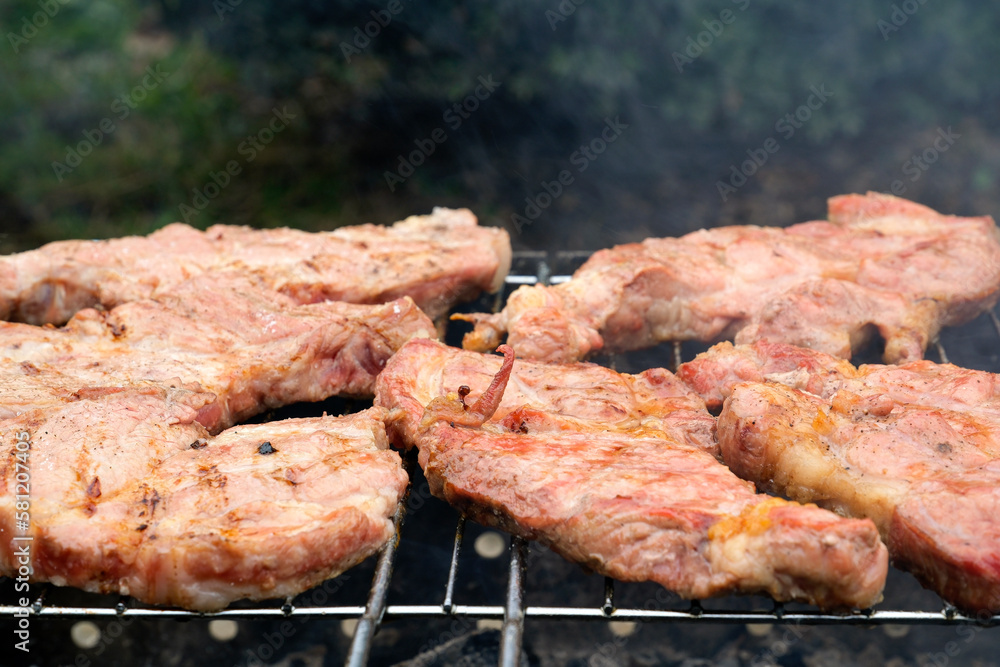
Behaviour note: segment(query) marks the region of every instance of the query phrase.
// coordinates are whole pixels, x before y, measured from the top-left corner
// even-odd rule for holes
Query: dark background
[[[772,0],[639,2],[499,1],[461,6],[441,1],[169,0],[150,2],[111,0],[0,0],[0,253],[19,251],[53,240],[145,233],[178,219],[199,227],[222,223],[325,229],[364,222],[387,223],[438,205],[470,207],[486,224],[506,227],[517,249],[595,249],[619,243],[725,224],[781,225],[824,216],[826,198],[846,192],[891,191],[949,213],[976,215],[1000,213],[1000,76],[1000,5],[967,1],[813,3]],[[603,665],[601,648],[614,645],[618,664],[741,664],[826,665],[995,664],[996,630],[965,636],[954,629],[813,628],[787,646],[783,626],[760,635],[739,626],[643,626],[624,644],[602,623],[590,624],[528,623],[525,649],[534,664]],[[210,640],[205,622],[141,622],[112,643],[108,622],[98,622],[113,649],[102,657],[69,643],[71,621],[39,620],[36,624],[36,664],[69,664],[82,655],[93,664],[246,664],[244,657],[277,623],[244,620],[235,643]],[[435,591],[441,588],[455,513],[433,499],[411,518],[390,603],[439,602],[406,598],[403,591],[424,579]],[[597,604],[603,582],[549,554],[529,574],[529,604]],[[336,621],[314,621],[269,662],[287,665],[339,664],[349,640]],[[431,639],[450,637],[447,623],[416,621],[388,625],[378,636],[373,665],[411,657]],[[991,370],[998,364],[991,323],[983,318],[944,341],[954,361]],[[501,604],[506,557],[491,562],[464,554],[464,603]],[[892,575],[888,606],[932,610],[940,603],[900,572]],[[349,574],[342,604],[363,604],[372,562]],[[622,587],[622,602],[641,607],[659,589]],[[753,175],[723,198],[719,188],[742,166]],[[412,174],[386,180],[423,145]],[[613,143],[600,144],[608,123],[620,130]],[[277,109],[282,130],[268,135]],[[0,665],[16,659],[0,651]],[[942,652],[957,641],[954,657]]]
[[[592,249],[634,239],[732,223],[785,224],[824,216],[826,197],[850,191],[887,190],[898,180],[905,196],[952,214],[992,214],[998,211],[1000,63],[1000,6],[983,2],[922,2],[798,3],[785,0],[718,0],[706,2],[501,1],[460,6],[445,1],[351,2],[332,0],[162,0],[158,2],[5,0],[0,7],[0,213],[7,252],[55,239],[145,233],[176,219],[202,227],[217,222],[324,229],[362,222],[388,222],[441,205],[471,207],[486,224],[507,226],[518,248]],[[779,148],[724,202],[717,187],[771,136]],[[519,232],[511,219],[565,169],[574,181]],[[390,188],[385,177],[437,130],[444,138],[405,181]],[[245,141],[266,128],[275,108],[295,117],[250,162]],[[628,128],[593,161],[573,156],[616,118]],[[210,183],[232,160],[240,170],[219,192]],[[480,76],[499,84],[485,100],[474,99]],[[938,130],[958,134],[943,153],[932,149]],[[813,87],[831,93],[818,109],[804,108]],[[70,171],[53,167],[73,151],[82,157]],[[809,118],[797,128],[777,123],[796,111]],[[465,101],[476,110],[459,117],[452,107]],[[104,118],[115,124],[111,134],[97,133]],[[927,151],[934,163],[906,163]]]

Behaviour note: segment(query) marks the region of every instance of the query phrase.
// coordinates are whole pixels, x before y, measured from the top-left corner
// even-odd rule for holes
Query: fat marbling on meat
[[[514,361],[508,347],[506,359],[447,347],[433,341],[413,339],[391,359],[377,381],[376,405],[390,409],[387,425],[394,443],[419,448],[419,461],[435,494],[478,522],[542,542],[560,554],[596,572],[625,581],[654,581],[685,597],[698,598],[737,592],[769,594],[779,600],[803,600],[825,607],[866,607],[880,600],[887,568],[887,553],[871,521],[842,518],[828,511],[761,495],[716,460],[712,418],[701,400],[665,369],[654,369],[631,377],[591,364],[553,365]]]
[[[81,310],[61,329],[0,321],[0,419],[30,409],[56,405],[93,387],[122,386],[132,383],[151,381],[166,385],[188,386],[215,394],[217,400],[203,409],[200,422],[213,431],[224,429],[263,410],[302,401],[319,401],[334,395],[373,395],[375,378],[387,360],[409,337],[434,335],[434,324],[406,297],[379,306],[329,302],[301,305],[239,273],[195,277],[153,300],[129,302],[110,311]]]
[[[786,228],[735,226],[698,231],[679,238],[654,238],[597,252],[567,282],[554,286],[523,286],[514,291],[501,313],[458,316],[476,323],[463,345],[482,352],[495,348],[504,338],[525,358],[560,362],[581,359],[593,352],[637,349],[668,340],[712,341],[733,337],[740,343],[768,340],[805,346],[845,358],[876,330],[886,340],[884,360],[889,364],[919,359],[941,327],[966,322],[995,304],[1000,288],[1000,235],[992,219],[946,216],[920,205],[885,194],[835,196],[829,202],[829,220],[802,223]]]
[[[718,438],[725,462],[737,474],[769,491],[803,502],[814,502],[850,516],[872,518],[886,541],[894,564],[913,573],[923,584],[957,606],[974,613],[1000,611],[1000,423],[1000,375],[922,360],[898,366],[865,365],[855,368],[845,361],[818,352],[770,342],[738,347],[724,342],[685,365],[678,373],[715,403],[725,398],[718,423]]]
[[[53,242],[35,250],[0,257],[0,318],[37,324],[66,322],[76,311],[96,305],[108,310],[123,303],[154,297],[195,276],[222,271],[240,271],[302,304],[328,300],[367,304],[382,303],[409,295],[432,319],[443,315],[457,302],[475,297],[481,290],[495,291],[502,285],[511,261],[510,236],[502,229],[478,226],[476,217],[466,209],[436,208],[431,215],[413,216],[388,227],[371,224],[339,228],[333,231],[312,233],[293,229],[256,229],[219,224],[202,231],[177,222],[144,237],[135,236],[99,241],[74,240]]]
[[[201,410],[215,399],[212,394],[151,384],[106,389],[52,408],[31,410],[0,422],[0,574],[15,577],[23,564],[31,568],[30,580],[78,587],[91,592],[129,595],[143,602],[205,611],[218,610],[239,599],[265,599],[291,597],[335,576],[377,551],[393,534],[392,516],[408,482],[398,454],[388,449],[380,410],[375,409],[343,417],[319,417],[233,427],[213,437],[197,419]],[[14,520],[21,495],[30,497],[26,523]],[[30,472],[28,486],[18,484],[19,463]]]
[[[145,602],[210,611],[242,598],[260,599],[295,595],[374,553],[392,534],[390,516],[408,481],[397,454],[387,450],[381,409],[340,418],[322,417],[248,426],[232,425],[266,409],[295,402],[320,400],[335,394],[370,395],[386,361],[408,338],[433,335],[433,324],[408,297],[377,306],[327,302],[303,305],[243,274],[221,273],[194,277],[153,299],[128,302],[108,312],[85,308],[60,329],[0,321],[0,487],[0,574],[11,576],[20,568],[17,536],[31,537],[31,579],[106,593],[128,594]],[[20,503],[28,503],[27,524],[19,526]]]

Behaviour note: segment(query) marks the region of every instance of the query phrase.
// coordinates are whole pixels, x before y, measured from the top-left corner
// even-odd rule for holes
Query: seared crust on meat
[[[829,200],[829,221],[807,222],[783,229],[748,226],[703,230],[678,238],[651,239],[596,252],[567,282],[553,287],[527,286],[514,291],[501,313],[459,316],[476,324],[463,343],[466,348],[485,352],[503,341],[503,334],[523,358],[560,362],[582,359],[592,352],[636,349],[667,340],[712,341],[733,336],[739,344],[768,339],[812,348],[845,358],[876,330],[886,341],[885,359],[888,364],[919,359],[940,328],[966,322],[995,304],[1000,290],[1000,234],[990,217],[967,218],[942,215],[921,205],[883,194],[837,196]]]
[[[586,430],[598,422],[603,430],[639,437],[658,432],[667,433],[680,441],[714,455],[718,453],[714,435],[714,419],[705,411],[704,402],[667,370],[652,369],[636,375],[621,374],[596,364],[580,363],[560,366],[520,361],[515,366],[491,421],[527,419],[546,421],[552,430]],[[375,403],[388,408],[403,408],[395,413],[388,429],[395,442],[407,447],[413,446],[423,418],[424,410],[434,399],[454,393],[464,384],[471,389],[464,400],[470,405],[477,401],[501,368],[502,358],[453,348],[433,340],[414,338],[401,348],[378,377]]]
[[[1000,610],[1000,533],[995,525],[1000,506],[1000,378],[994,374],[922,360],[899,366],[865,365],[858,368],[822,353],[778,344],[759,343],[753,346],[719,345],[682,367],[679,374],[700,389],[716,385],[709,392],[726,398],[718,423],[718,437],[724,459],[735,473],[765,489],[804,502],[814,502],[851,516],[872,518],[888,545],[894,564],[913,573],[923,584],[954,604],[972,613]]]
[[[597,572],[626,581],[654,581],[686,597],[699,598],[736,592],[769,594],[779,600],[804,600],[826,608],[870,606],[880,599],[887,568],[887,553],[871,521],[843,519],[825,510],[755,494],[753,485],[740,480],[714,458],[704,439],[712,420],[701,404],[668,371],[658,369],[631,377],[588,364],[551,365],[516,362],[507,380],[498,357],[457,350],[429,341],[414,339],[396,354],[378,378],[376,404],[391,409],[389,435],[401,445],[419,447],[419,460],[433,492],[476,521],[540,541],[567,558]]]
[[[407,298],[380,305],[361,305],[332,302],[301,305],[236,273],[197,277],[152,300],[134,301],[107,312],[86,308],[61,329],[0,321],[0,385],[4,390],[0,405],[0,419],[30,409],[57,405],[85,388],[153,381],[165,385],[187,386],[215,394],[218,398],[198,419],[214,433],[265,409],[300,401],[318,401],[335,394],[372,395],[375,377],[389,357],[410,337],[434,335],[433,323]]]
[[[129,595],[143,602],[206,611],[220,609],[235,600],[291,597],[340,573],[378,550],[393,535],[392,515],[408,481],[397,454],[388,449],[379,409],[338,418],[323,417],[235,427],[213,437],[196,421],[200,408],[214,400],[212,394],[140,385],[67,403],[57,409],[37,410],[3,422],[0,471],[0,574],[13,577],[18,568],[16,536],[31,536],[31,581],[75,586],[93,592]],[[14,524],[16,441],[19,432],[30,441],[31,499],[29,530],[19,530]]]
[[[61,328],[0,322],[0,488],[0,574],[11,575],[18,569],[16,536],[31,536],[31,581],[49,581],[97,592],[126,594],[151,603],[212,611],[241,598],[260,599],[295,595],[357,563],[382,546],[392,533],[391,516],[408,480],[396,453],[387,450],[382,410],[375,408],[349,417],[302,419],[222,430],[269,407],[322,399],[337,393],[370,395],[386,360],[410,337],[432,335],[433,323],[406,297],[380,306],[331,302],[302,305],[240,273],[197,276],[152,300],[133,301],[107,312],[85,308]],[[30,504],[28,528],[18,527],[19,495]],[[30,469],[30,485],[20,487],[18,475]]]
[[[241,226],[215,225],[203,232],[180,223],[171,224],[145,237],[128,237],[103,241],[58,241],[31,251],[0,257],[0,318],[31,323],[64,323],[77,311],[94,305],[109,309],[121,304],[157,296],[194,276],[231,270],[254,278],[301,304],[332,300],[366,304],[388,302],[408,295],[433,319],[444,315],[455,303],[475,297],[483,290],[496,291],[503,283],[511,262],[510,236],[502,229],[478,226],[476,217],[466,209],[435,208],[431,215],[412,216],[391,226],[363,225],[313,233],[288,228],[259,230]]]

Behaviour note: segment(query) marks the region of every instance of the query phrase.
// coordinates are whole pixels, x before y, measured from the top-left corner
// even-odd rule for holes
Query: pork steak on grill
[[[302,305],[239,274],[223,273],[191,279],[154,299],[131,302],[106,312],[92,309],[81,310],[63,329],[0,321],[0,419],[29,409],[57,407],[96,388],[153,382],[166,386],[183,386],[213,393],[217,400],[202,409],[198,421],[215,432],[269,408],[305,401],[318,401],[337,394],[373,395],[375,377],[391,355],[410,337],[434,335],[433,323],[407,297],[383,305],[362,305],[331,302]]]
[[[513,293],[501,313],[458,316],[476,323],[464,342],[466,348],[484,351],[493,349],[507,332],[507,340],[523,357],[552,361],[575,361],[593,352],[637,349],[666,340],[714,340],[733,337],[740,343],[769,339],[813,348],[846,358],[876,329],[886,342],[884,359],[888,364],[918,359],[942,326],[965,323],[996,302],[1000,285],[1000,237],[993,219],[946,216],[920,205],[884,194],[834,196],[829,202],[829,221],[806,222],[785,229],[747,226],[703,230],[678,238],[650,239],[597,252],[567,282],[553,287],[523,286]]]
[[[216,398],[211,394],[150,384],[121,388],[107,388],[53,409],[33,410],[0,421],[0,574],[16,577],[23,546],[29,544],[31,580],[78,587],[92,592],[130,595],[143,602],[206,611],[219,609],[240,598],[263,599],[293,596],[351,567],[379,549],[394,534],[391,518],[408,481],[398,455],[387,448],[381,410],[373,409],[341,418],[321,417],[233,427],[212,438],[197,417]],[[28,529],[14,523],[18,494],[29,497]],[[17,484],[18,464],[30,472],[30,489]],[[18,440],[31,443],[26,455],[19,459]],[[13,540],[17,536],[30,536],[31,542]]]
[[[259,278],[263,283],[301,303],[333,300],[357,303],[382,303],[408,295],[433,319],[445,314],[456,302],[475,297],[481,290],[496,291],[503,283],[511,262],[511,248],[506,230],[479,226],[471,211],[436,208],[430,216],[413,216],[390,227],[363,225],[316,233],[285,228],[262,230],[218,224],[203,232],[177,222],[145,237],[130,237],[101,241],[58,241],[28,252],[0,257],[0,318],[33,323],[63,323],[82,308],[99,305],[107,310],[123,303],[152,297],[198,274],[233,270]]]
[[[888,545],[893,563],[913,573],[924,584],[955,605],[972,612],[1000,610],[1000,415],[1000,378],[994,374],[921,360],[900,366],[864,365],[857,368],[825,354],[784,345],[763,343],[752,346],[719,345],[682,368],[679,375],[697,380],[695,386],[718,386],[727,398],[718,421],[718,437],[725,461],[735,473],[769,490],[803,502],[814,502],[851,516],[872,518]]]
[[[628,377],[591,364],[550,365],[514,362],[508,347],[503,367],[498,357],[453,349],[432,341],[414,339],[391,359],[377,381],[376,404],[393,410],[388,417],[390,439],[419,449],[419,460],[433,493],[475,520],[545,544],[568,559],[597,572],[624,581],[654,581],[689,599],[737,592],[765,592],[780,600],[805,600],[824,607],[867,607],[880,599],[887,568],[887,554],[871,521],[845,519],[825,510],[755,494],[753,485],[740,480],[713,457],[712,419],[700,401],[666,370],[658,369]]]

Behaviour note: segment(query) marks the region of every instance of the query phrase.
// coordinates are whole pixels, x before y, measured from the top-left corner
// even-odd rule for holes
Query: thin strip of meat
[[[779,600],[804,600],[826,608],[867,607],[880,600],[887,569],[887,554],[871,521],[843,519],[826,510],[759,495],[716,460],[704,438],[711,435],[711,418],[700,403],[667,371],[660,369],[611,381],[614,372],[591,365],[513,364],[512,351],[503,347],[507,359],[448,348],[432,341],[412,340],[392,358],[378,380],[376,404],[392,409],[388,419],[390,437],[401,445],[419,447],[419,461],[435,494],[478,522],[545,543],[555,551],[593,571],[625,581],[654,581],[688,598],[699,598],[736,592],[769,594]]]
[[[597,252],[567,282],[553,287],[527,286],[515,290],[501,313],[456,316],[476,323],[463,343],[466,348],[482,351],[494,349],[504,336],[522,357],[561,362],[584,358],[592,352],[636,349],[667,340],[715,340],[734,337],[739,344],[768,339],[808,347],[846,358],[876,331],[886,340],[884,361],[894,363],[919,359],[942,326],[961,324],[994,305],[1000,292],[1000,235],[990,217],[968,218],[942,215],[925,207],[886,194],[836,196],[829,201],[829,221],[807,222],[786,228],[728,227],[700,231],[678,238],[652,239]]]
[[[433,324],[407,297],[383,305],[361,305],[332,302],[302,305],[239,274],[222,273],[197,277],[152,300],[133,301],[106,312],[87,308],[61,329],[0,321],[0,419],[28,410],[55,407],[103,387],[152,382],[213,393],[217,400],[201,409],[198,421],[215,433],[266,409],[296,402],[321,400],[334,395],[373,395],[375,378],[389,357],[410,337],[435,335]]]
[[[666,369],[651,369],[637,375],[621,374],[597,364],[581,363],[558,366],[520,361],[505,386],[502,400],[496,408],[491,422],[507,420],[516,425],[521,416],[530,421],[544,420],[552,430],[585,431],[597,424],[605,431],[634,436],[645,436],[658,433],[715,456],[719,450],[714,436],[715,420],[705,409],[704,402]],[[394,441],[406,447],[414,446],[425,408],[436,399],[457,392],[464,385],[471,390],[463,399],[470,407],[478,401],[502,366],[499,357],[456,349],[433,340],[414,338],[402,347],[376,381],[376,404],[402,408],[389,423],[389,431]]]
[[[995,520],[1000,512],[1000,376],[922,360],[899,366],[865,365],[858,368],[822,353],[776,344],[736,346],[721,344],[683,367],[679,374],[700,388],[715,384],[726,398],[718,423],[718,437],[725,461],[735,473],[765,489],[804,502],[814,502],[851,516],[872,518],[888,545],[894,564],[913,573],[924,584],[955,605],[972,613],[1000,610],[1000,534]]]
[[[243,597],[256,600],[293,596],[337,575],[375,552],[393,535],[392,515],[408,481],[398,455],[389,449],[379,408],[343,417],[322,417],[234,427],[214,437],[197,421],[201,411],[215,399],[211,394],[154,385],[137,385],[96,394],[46,410],[35,410],[0,421],[0,574],[15,577],[24,545],[29,545],[31,581],[73,586],[93,592],[129,595],[144,602],[211,612]],[[31,472],[28,528],[15,522],[15,501],[26,490],[17,484],[17,464],[23,460]]]
[[[506,230],[479,226],[471,211],[436,208],[430,216],[413,216],[390,227],[363,225],[314,234],[287,228],[262,230],[218,224],[203,232],[177,222],[145,237],[129,237],[104,241],[59,241],[32,251],[0,257],[0,319],[37,323],[62,324],[82,308],[98,306],[108,310],[120,304],[153,297],[192,277],[208,272],[236,271],[259,278],[265,284],[302,304],[330,300],[358,303],[383,303],[409,295],[432,319],[444,315],[455,303],[475,297],[481,290],[496,291],[502,284],[510,265],[511,249]]]

